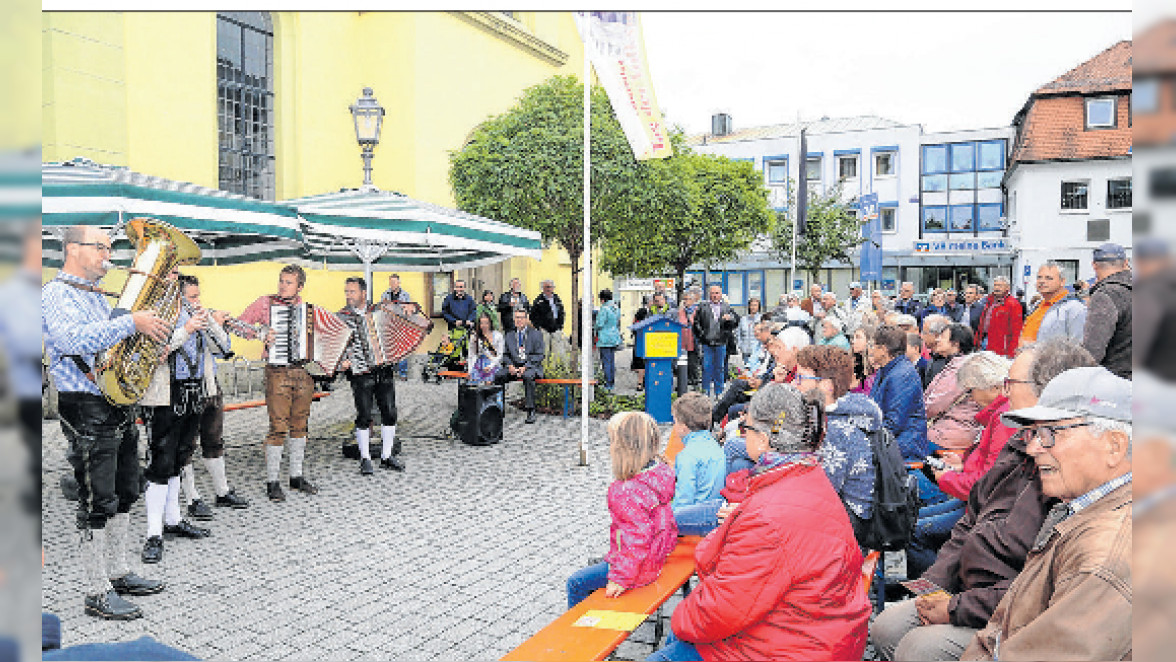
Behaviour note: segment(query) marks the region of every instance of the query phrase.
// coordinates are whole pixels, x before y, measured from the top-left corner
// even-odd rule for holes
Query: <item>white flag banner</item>
[[[585,52],[609,98],[621,126],[637,159],[663,158],[673,155],[669,137],[657,104],[647,66],[639,18],[637,12],[576,12],[574,16],[585,47]]]

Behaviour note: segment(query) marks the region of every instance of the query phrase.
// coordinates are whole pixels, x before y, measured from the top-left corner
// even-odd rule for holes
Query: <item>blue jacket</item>
[[[596,315],[594,327],[597,333],[597,347],[614,348],[621,344],[620,318],[619,310],[614,302],[610,301],[601,306]]]
[[[462,320],[473,323],[476,304],[472,296],[466,295],[458,300],[452,292],[445,297],[442,306],[442,316],[448,323],[451,329],[454,327],[457,321]]]
[[[679,508],[709,500],[722,498],[720,492],[726,481],[726,458],[723,450],[707,430],[697,430],[685,436],[683,440],[684,447],[675,458],[676,487],[671,506],[676,513]]]
[[[873,511],[872,507],[875,479],[875,470],[870,440],[866,433],[880,429],[883,424],[882,414],[878,406],[870,397],[860,393],[848,393],[839,399],[828,412],[826,437],[818,451],[822,465],[834,488],[848,509],[862,519],[871,519]]]
[[[913,297],[910,300],[904,301],[900,298],[894,300],[894,310],[899,313],[913,315],[917,320],[921,320],[921,315],[922,307],[918,300]]]
[[[882,410],[885,427],[893,434],[907,462],[921,461],[927,454],[928,442],[922,383],[914,365],[903,355],[899,355],[876,373],[875,382],[870,395]]]

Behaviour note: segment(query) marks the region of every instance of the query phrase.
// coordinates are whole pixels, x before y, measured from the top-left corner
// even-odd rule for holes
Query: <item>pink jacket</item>
[[[609,565],[608,579],[628,589],[643,586],[652,582],[658,577],[666,559],[677,543],[677,528],[670,504],[675,492],[675,470],[665,463],[657,462],[654,466],[639,473],[631,479],[614,481],[608,488],[607,501],[612,520],[610,528],[610,550],[605,560]]]
[[[984,428],[979,441],[964,457],[961,472],[950,471],[941,475],[938,484],[942,491],[967,502],[972,486],[989,471],[1007,442],[1016,432],[1016,429],[1004,426],[1000,420],[1001,415],[1010,409],[1008,398],[1002,394],[987,407],[978,413],[975,418]]]
[[[967,356],[961,355],[953,358],[936,376],[927,387],[924,396],[924,402],[928,423],[928,440],[940,448],[950,450],[964,450],[972,447],[983,427],[975,418],[980,411],[980,406],[970,397],[965,397],[957,404],[953,404],[964,394],[957,382],[957,373]],[[931,422],[938,416],[938,420]]]

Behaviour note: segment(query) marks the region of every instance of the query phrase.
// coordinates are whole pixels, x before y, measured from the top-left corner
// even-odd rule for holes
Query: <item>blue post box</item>
[[[648,318],[630,327],[635,337],[634,354],[645,361],[645,411],[660,423],[672,422],[670,407],[674,383],[674,369],[679,353],[681,331],[686,327],[675,319],[664,315],[659,315]]]

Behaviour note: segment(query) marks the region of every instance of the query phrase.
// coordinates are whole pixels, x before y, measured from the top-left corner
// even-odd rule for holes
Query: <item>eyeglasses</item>
[[[754,430],[766,436],[770,436],[770,432],[764,428],[747,422],[748,421],[740,421],[737,427],[739,432],[740,436],[746,437],[747,430]]]
[[[1032,382],[1028,380],[1015,379],[1010,377],[1006,377],[1003,382],[1004,389],[1010,389],[1013,384],[1031,384]]]
[[[108,245],[98,242],[78,242],[77,245],[84,246],[89,246],[93,247],[101,253],[106,253],[108,254],[112,252],[112,246]]]
[[[1044,449],[1052,448],[1056,442],[1056,431],[1090,426],[1091,422],[1080,422],[1074,424],[1059,426],[1039,426],[1032,429]]]
[[[810,376],[801,374],[797,374],[795,379],[802,381],[806,380],[810,380],[819,382],[823,380],[823,378],[816,376]]]

